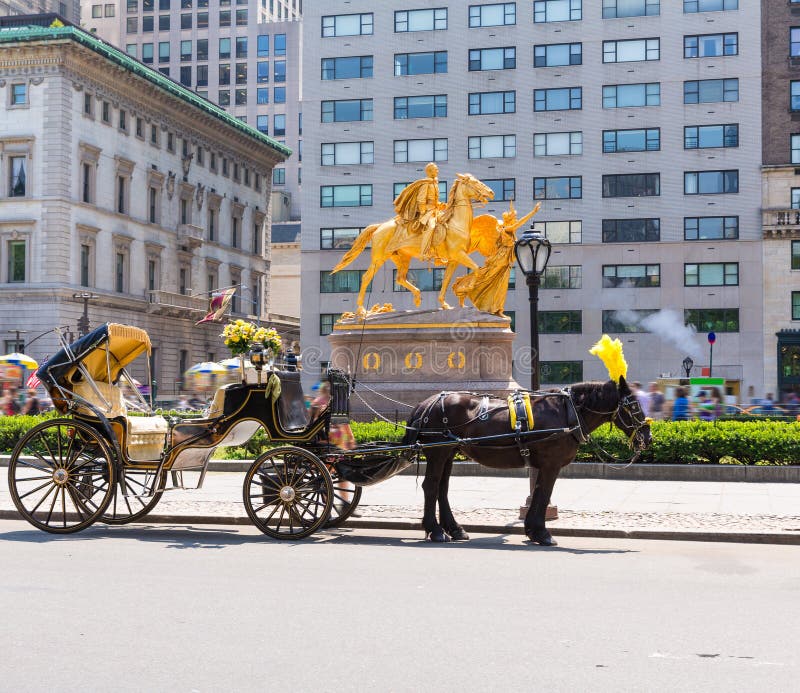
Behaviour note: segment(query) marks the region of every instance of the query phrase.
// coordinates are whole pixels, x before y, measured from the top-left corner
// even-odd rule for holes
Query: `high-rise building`
[[[781,3],[763,2],[762,7],[763,113],[762,121],[763,139],[763,220],[764,308],[764,367],[765,389],[774,399],[783,398],[789,391],[800,392],[800,263],[800,2]]]
[[[301,26],[298,0],[115,0],[117,10],[110,16],[105,14],[105,6],[88,0],[83,4],[83,26],[139,60],[195,91],[265,134],[290,147],[294,154],[273,172],[273,215],[276,221],[299,220],[302,152],[301,71]]]
[[[324,362],[330,352],[326,337],[340,313],[353,309],[361,275],[369,260],[367,252],[344,272],[328,274],[362,227],[394,216],[392,200],[405,183],[422,177],[426,162],[437,161],[443,196],[458,172],[470,172],[493,187],[495,198],[484,211],[499,217],[512,200],[521,215],[542,202],[535,226],[553,242],[553,251],[539,295],[542,383],[549,385],[606,377],[603,366],[586,352],[603,332],[622,337],[633,377],[643,381],[664,374],[682,375],[681,360],[691,354],[697,375],[711,364],[706,334],[714,331],[713,375],[735,379],[761,393],[764,389],[761,230],[761,9],[759,4],[725,0],[636,0],[437,3],[410,0],[385,6],[363,0],[305,3],[303,22],[303,68],[306,159],[304,163],[302,261],[304,299],[301,326],[303,348],[318,347]],[[529,345],[528,292],[523,277],[512,275],[507,304],[520,350]],[[392,302],[400,310],[412,308],[411,295],[394,287],[392,266],[388,264],[373,280],[368,303]],[[418,264],[411,280],[423,289],[423,308],[434,308],[443,270]],[[529,377],[516,370],[519,382],[527,385]],[[789,85],[781,86],[783,108]]]
[[[80,21],[81,11],[81,0],[0,0],[0,16],[23,15],[30,15],[44,13],[56,13],[77,25]],[[109,3],[104,5],[106,12],[115,12],[115,3]]]
[[[0,328],[6,352],[22,349],[40,360],[57,349],[51,327],[62,326],[74,335],[105,321],[135,324],[148,330],[154,345],[153,370],[162,396],[174,396],[185,370],[194,363],[226,357],[217,324],[194,326],[207,310],[210,292],[222,287],[237,286],[230,310],[237,316],[270,322],[270,275],[268,197],[273,168],[285,159],[290,150],[117,49],[75,26],[51,27],[54,15],[43,15],[32,25],[4,27],[0,19],[0,167]],[[292,340],[292,325],[277,324],[278,329]]]

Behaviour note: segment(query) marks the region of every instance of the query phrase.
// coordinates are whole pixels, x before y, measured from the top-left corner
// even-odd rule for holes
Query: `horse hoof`
[[[553,539],[549,532],[544,531],[542,532],[532,532],[527,535],[530,541],[538,544],[544,546],[557,546],[557,541]]]
[[[426,536],[426,540],[435,543],[445,543],[450,541],[450,537],[441,529],[438,529],[428,533]]]
[[[450,533],[450,537],[452,541],[468,541],[470,538],[467,532],[463,530],[464,529],[460,527]]]

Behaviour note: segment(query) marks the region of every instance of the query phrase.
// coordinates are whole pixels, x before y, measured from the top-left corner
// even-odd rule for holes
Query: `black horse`
[[[423,486],[425,501],[423,526],[430,541],[466,540],[470,538],[453,516],[448,499],[448,490],[454,456],[457,450],[473,460],[492,468],[514,468],[533,466],[538,470],[536,485],[524,525],[526,534],[531,541],[548,546],[556,544],[545,526],[545,514],[555,482],[561,469],[574,460],[579,446],[587,441],[589,434],[603,424],[610,422],[626,434],[637,455],[651,443],[650,429],[638,401],[622,376],[618,383],[579,383],[565,390],[531,395],[531,408],[534,419],[533,433],[511,434],[515,429],[525,431],[525,426],[512,428],[509,404],[505,399],[466,392],[444,392],[426,399],[417,406],[410,417],[404,443],[434,443],[443,444],[423,448],[427,465]],[[439,523],[436,518],[436,501],[439,505]]]

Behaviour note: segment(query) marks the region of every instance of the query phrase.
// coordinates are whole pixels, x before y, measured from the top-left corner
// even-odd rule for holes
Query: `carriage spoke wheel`
[[[333,485],[328,470],[318,457],[304,449],[292,447],[284,447],[271,450],[257,458],[246,474],[243,492],[245,508],[253,523],[268,536],[278,539],[298,539],[307,537],[326,524],[330,514],[333,495]]]
[[[147,470],[127,468],[124,474],[120,474],[111,501],[100,519],[103,523],[113,525],[121,525],[136,521],[146,516],[157,504],[161,498],[166,481],[166,473],[162,472],[156,480],[156,471],[151,469]]]
[[[354,512],[360,501],[363,488],[341,478],[336,472],[334,465],[329,465],[328,468],[332,477],[333,495],[331,511],[329,520],[325,524],[325,528],[332,528],[341,526]]]
[[[25,434],[14,449],[9,464],[9,489],[16,508],[27,521],[39,529],[54,533],[69,533],[84,529],[100,518],[111,500],[115,480],[114,459],[110,448],[96,430],[81,421],[65,419],[55,419],[39,424]]]

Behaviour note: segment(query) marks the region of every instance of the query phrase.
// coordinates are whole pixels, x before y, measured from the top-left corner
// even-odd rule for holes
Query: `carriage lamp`
[[[686,378],[690,378],[690,373],[694,365],[693,359],[689,355],[683,359],[682,364],[686,374]]]
[[[257,372],[258,384],[261,385],[262,370],[267,361],[267,355],[262,346],[256,344],[251,350],[249,356],[250,361]]]

